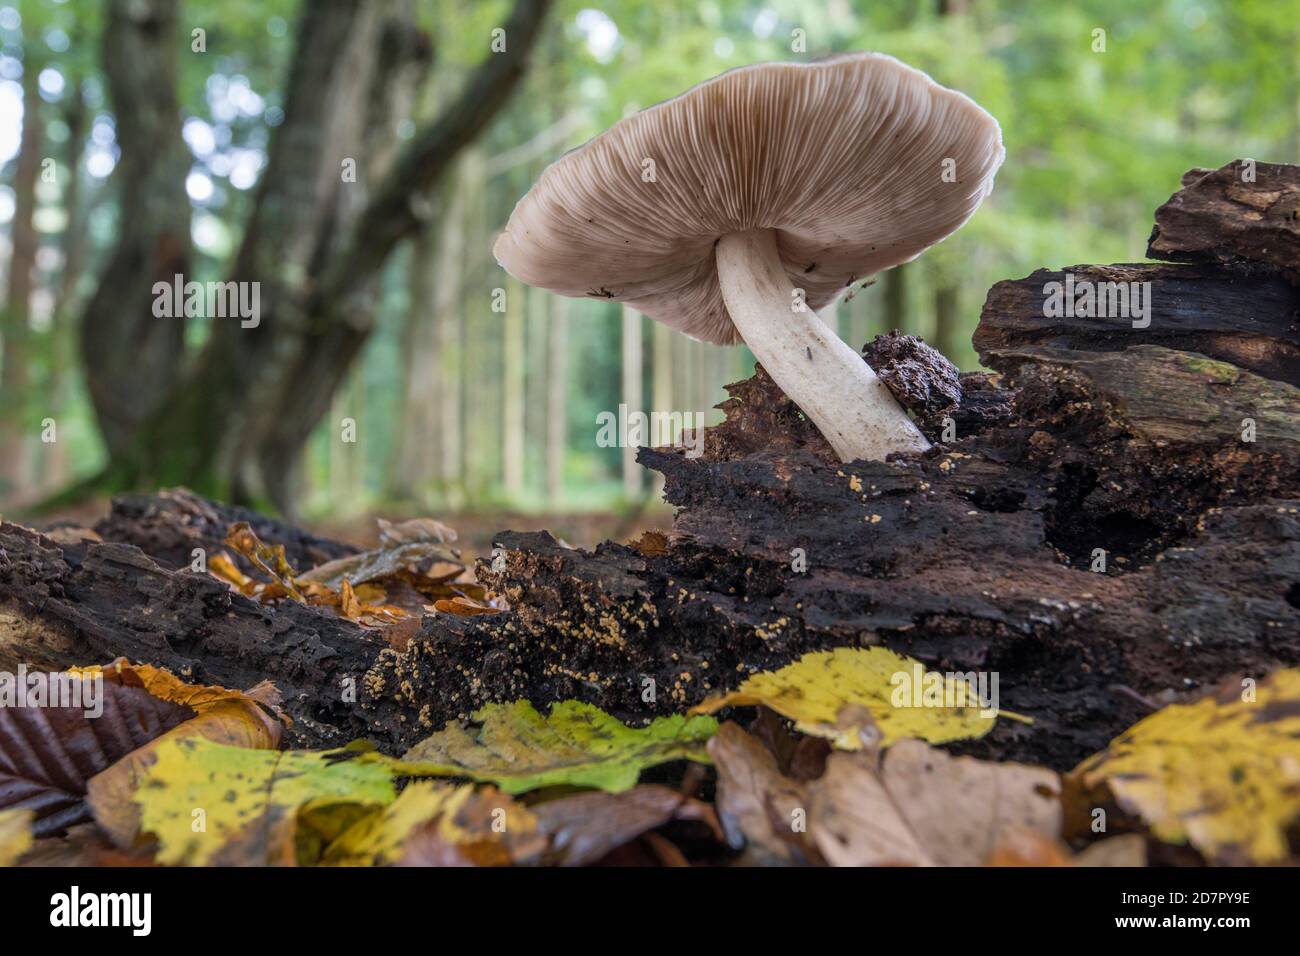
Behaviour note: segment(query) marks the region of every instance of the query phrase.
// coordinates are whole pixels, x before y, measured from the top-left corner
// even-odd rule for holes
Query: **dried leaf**
[[[434,607],[437,612],[453,614],[457,616],[471,616],[501,613],[500,609],[483,604],[464,597],[459,596],[449,599],[442,599],[435,602]]]
[[[897,742],[881,757],[875,752],[831,754],[823,777],[809,785],[809,833],[829,864],[853,866],[910,865],[976,866],[986,863],[1001,838],[1015,827],[1025,827],[1056,839],[1061,830],[1060,782],[1055,772],[1014,763],[990,763],[967,757],[953,757],[916,739]]]
[[[237,522],[228,529],[226,543],[237,551],[264,573],[289,596],[300,603],[305,603],[305,599],[295,583],[296,573],[287,560],[283,544],[272,546],[263,544],[247,522]]]
[[[12,866],[31,846],[33,842],[32,827],[35,817],[32,811],[24,809],[0,809],[0,867]]]
[[[166,670],[146,665],[133,665],[121,658],[102,670],[125,683],[144,687],[155,697],[192,708],[196,716],[132,751],[87,782],[87,801],[96,821],[119,847],[131,847],[140,832],[139,811],[132,799],[146,770],[154,763],[154,751],[165,741],[191,736],[232,746],[275,749],[279,744],[283,728],[290,720],[280,709],[280,696],[274,685],[266,681],[245,692],[212,685],[188,684]]]
[[[820,854],[805,836],[808,804],[805,786],[780,774],[775,757],[754,737],[731,721],[720,726],[718,733],[709,743],[709,752],[718,771],[716,806],[728,843],[734,849],[747,848],[744,863],[759,865],[820,863]]]
[[[790,719],[801,732],[830,739],[836,747],[848,751],[913,737],[936,743],[983,736],[992,729],[997,715],[1017,717],[1004,711],[985,716],[975,688],[970,682],[934,672],[926,673],[919,662],[881,647],[843,648],[808,654],[782,669],[750,676],[736,691],[701,702],[691,713],[714,713],[724,707],[763,705]],[[910,693],[918,683],[934,689],[939,703],[916,706],[921,699]],[[881,739],[864,739],[864,730],[874,736],[877,727]]]
[[[380,532],[380,541],[386,547],[415,542],[433,542],[442,543],[455,542],[458,536],[456,531],[448,526],[432,518],[413,518],[394,524],[380,517],[377,522]]]
[[[630,728],[594,706],[575,701],[560,702],[544,718],[527,700],[489,705],[473,715],[477,726],[452,723],[409,750],[396,770],[409,775],[462,777],[493,782],[512,794],[556,784],[593,787],[615,792],[632,788],[642,769],[672,760],[685,759],[708,763],[705,742],[718,728],[713,718],[672,716],[657,718],[645,728]]]
[[[620,793],[594,792],[580,793],[533,805],[531,809],[538,822],[538,827],[549,840],[548,862],[566,866],[581,866],[596,862],[626,843],[672,820],[685,819],[702,821],[721,837],[720,827],[713,810],[709,805],[687,797],[667,787],[656,785],[641,785]]]
[[[1300,818],[1300,669],[1279,670],[1258,684],[1253,700],[1245,700],[1241,682],[1229,682],[1217,693],[1190,704],[1169,706],[1145,718],[1113,741],[1107,749],[1083,762],[1070,776],[1085,792],[1099,799],[1107,790],[1124,810],[1143,819],[1158,839],[1174,844],[1189,843],[1213,862],[1263,864],[1284,861],[1290,854],[1287,832]]]

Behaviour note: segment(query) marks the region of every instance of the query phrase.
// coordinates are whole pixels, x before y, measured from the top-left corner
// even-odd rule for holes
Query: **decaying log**
[[[1194,169],[1183,176],[1183,188],[1155,212],[1155,224],[1146,253],[1152,258],[1185,262],[1221,262],[1253,272],[1261,266],[1274,268],[1295,282],[1300,279],[1300,166],[1236,160],[1216,170]]]
[[[927,454],[841,465],[816,431],[762,371],[729,388],[725,423],[707,430],[700,458],[672,449],[642,449],[639,460],[665,476],[665,496],[678,509],[671,531],[585,551],[565,547],[547,533],[500,533],[476,574],[509,604],[505,612],[471,617],[427,615],[418,633],[394,647],[324,610],[283,602],[265,608],[184,567],[191,549],[219,543],[234,512],[181,493],[121,502],[97,529],[105,541],[60,544],[7,524],[0,530],[0,641],[58,663],[122,654],[239,687],[269,676],[284,689],[309,741],[367,735],[392,751],[492,700],[582,698],[633,721],[673,712],[814,649],[882,644],[942,670],[997,672],[1001,707],[1034,717],[1032,726],[1003,720],[989,736],[958,749],[1068,768],[1161,702],[1193,693],[1232,674],[1261,677],[1276,666],[1300,664],[1300,340],[1295,289],[1270,260],[1246,270],[1235,264],[1076,266],[1078,280],[1152,282],[1150,324],[1136,329],[1129,318],[1046,317],[1043,286],[1065,275],[1045,271],[992,288],[974,341],[991,373],[961,374],[913,338],[890,336],[867,348],[872,363],[937,444]],[[264,522],[256,532],[304,566],[347,549]],[[339,686],[359,676],[356,702],[342,699]]]
[[[994,353],[1007,353],[1022,345],[1042,344],[1084,351],[1114,351],[1137,345],[1155,345],[1205,355],[1269,377],[1300,386],[1300,291],[1278,274],[1245,274],[1225,267],[1206,265],[1079,265],[1060,271],[1038,270],[1025,279],[997,282],[989,292],[973,342],[984,363],[992,366]],[[1064,283],[1067,274],[1073,275],[1076,285],[1086,282],[1096,285],[1149,282],[1150,313],[1139,320],[1126,315],[1101,315],[1093,317],[1049,317],[1046,313],[1049,283]]]
[[[244,689],[271,678],[284,695],[286,709],[295,722],[289,738],[303,744],[343,743],[366,732],[369,725],[393,710],[385,701],[374,701],[374,715],[363,716],[345,700],[343,678],[358,684],[383,645],[373,634],[324,610],[287,601],[270,608],[238,594],[210,574],[168,569],[131,543],[86,540],[60,543],[5,521],[0,524],[0,668],[12,670],[17,663],[56,668],[106,662],[118,656],[165,667],[190,680]],[[185,494],[157,496],[156,507],[165,508]],[[124,518],[117,514],[100,527],[107,529]],[[223,515],[223,508],[204,502],[213,515]]]

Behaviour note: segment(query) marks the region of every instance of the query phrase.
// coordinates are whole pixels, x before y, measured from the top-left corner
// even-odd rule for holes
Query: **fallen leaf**
[[[489,705],[473,715],[478,726],[472,727],[453,722],[409,750],[397,768],[405,774],[460,777],[492,782],[512,794],[557,784],[592,787],[614,792],[630,789],[644,768],[681,758],[708,763],[705,743],[718,727],[713,718],[673,716],[657,718],[644,728],[631,728],[592,705],[574,701],[559,702],[545,718],[527,700]],[[385,759],[373,754],[367,759]]]
[[[1070,776],[1091,799],[1102,799],[1108,791],[1123,810],[1142,819],[1158,839],[1173,844],[1189,843],[1212,862],[1268,864],[1289,858],[1288,830],[1300,820],[1300,669],[1278,670],[1257,685],[1254,701],[1243,700],[1242,683],[1230,680],[1216,693],[1192,703],[1168,706],[1140,721],[1074,770]]]
[[[991,763],[968,757],[953,757],[916,739],[897,742],[881,755],[872,751],[831,754],[823,777],[809,785],[809,834],[830,864],[853,866],[908,865],[977,866],[985,863],[1002,837],[1018,826],[1057,838],[1061,831],[1060,780],[1053,771],[1014,763]]]
[[[629,546],[645,557],[663,556],[669,552],[669,544],[667,536],[662,532],[650,530],[645,532]]]
[[[141,781],[154,762],[157,749],[168,742],[183,738],[197,738],[229,746],[275,750],[279,745],[283,727],[282,720],[269,713],[253,698],[234,691],[224,692],[233,696],[204,698],[203,692],[225,691],[221,688],[196,688],[197,715],[133,751],[89,780],[87,784],[87,802],[97,823],[120,848],[135,845],[141,829],[139,808],[134,799]]]
[[[260,541],[248,522],[237,522],[228,529],[226,543],[242,555],[265,574],[287,594],[300,603],[305,603],[305,599],[295,583],[296,573],[287,560],[284,544],[269,546]]]
[[[391,803],[396,794],[391,771],[385,764],[362,761],[354,751],[278,751],[232,747],[193,737],[167,740],[154,749],[154,763],[145,772],[134,798],[140,809],[141,830],[158,838],[158,862],[199,866],[211,862],[229,842],[240,844],[244,862],[265,861],[282,862],[289,857],[284,842],[293,838],[295,828],[289,820],[308,802],[319,808],[333,803],[381,806]]]
[[[36,816],[32,811],[24,809],[0,809],[0,867],[11,866],[30,848],[33,842],[32,825]]]
[[[464,567],[454,552],[428,541],[416,541],[392,545],[333,560],[308,571],[298,577],[298,582],[317,584],[337,591],[345,580],[351,582],[354,586],[400,575],[423,575],[426,570],[437,565],[454,564],[461,571]]]
[[[821,863],[820,854],[806,836],[808,799],[804,785],[781,774],[775,757],[759,740],[731,722],[723,724],[708,746],[718,774],[716,807],[728,843],[734,850],[746,849],[742,863],[763,865]]]
[[[116,671],[59,674],[69,696],[64,699],[94,706],[0,706],[0,809],[19,808],[34,811],[36,836],[42,836],[90,818],[84,798],[88,781],[123,757],[191,717],[194,712],[187,706],[155,697],[133,677]],[[87,714],[102,707],[102,713],[94,717]]]
[[[401,861],[406,865],[419,865],[422,858],[434,855],[444,862],[452,858],[466,865],[485,866],[532,862],[546,849],[546,837],[538,831],[538,821],[531,811],[493,787],[459,786],[418,780],[407,786],[394,802],[352,825],[325,849],[320,862],[329,865],[388,865]]]
[[[1146,867],[1146,840],[1141,834],[1125,834],[1099,840],[1075,855],[1060,841],[1043,832],[1023,827],[1013,827],[1003,834],[986,862],[990,867]]]
[[[725,707],[763,705],[794,721],[798,731],[831,740],[838,749],[855,750],[879,743],[885,745],[910,737],[937,743],[985,736],[993,727],[997,714],[984,716],[974,685],[936,672],[926,673],[919,662],[881,647],[843,648],[806,654],[795,662],[776,671],[756,674],[746,679],[736,691],[708,699],[692,709],[691,713],[713,713]],[[914,707],[912,694],[902,693],[923,680],[944,694],[939,704]],[[863,739],[864,730],[874,734],[878,728],[880,741]],[[1017,717],[1004,711],[1002,716]]]
[[[434,607],[437,612],[450,613],[459,616],[470,616],[501,613],[500,609],[483,604],[461,596],[457,596],[450,599],[442,599],[435,601]]]
[[[712,807],[664,786],[646,784],[618,793],[595,791],[575,794],[532,805],[530,809],[538,821],[538,828],[550,842],[545,862],[566,866],[581,866],[596,862],[623,845],[672,820],[693,820],[702,822],[722,838],[721,829]]]
[[[415,542],[431,541],[441,543],[455,542],[458,536],[456,531],[443,523],[431,518],[413,518],[394,524],[380,517],[377,521],[380,534],[380,540],[382,544],[389,547],[400,544]]]

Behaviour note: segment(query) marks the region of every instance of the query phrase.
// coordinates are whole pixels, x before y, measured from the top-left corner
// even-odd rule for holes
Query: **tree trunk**
[[[191,249],[190,204],[184,185],[193,159],[181,135],[181,113],[176,91],[178,54],[182,44],[176,0],[111,0],[102,41],[103,67],[116,121],[115,131],[120,154],[110,185],[117,190],[120,211],[117,240],[96,288],[81,317],[81,351],[87,387],[110,458],[118,461],[130,456],[140,429],[160,408],[184,369],[186,316],[155,316],[155,283],[171,285],[177,275],[188,281]],[[202,414],[210,420],[221,420],[226,409],[205,407]]]
[[[955,362],[959,358],[965,347],[961,340],[960,325],[959,292],[958,286],[941,282],[934,288],[934,306],[935,316],[934,347]]]
[[[372,291],[375,278],[395,245],[418,229],[423,204],[411,201],[435,185],[461,149],[483,130],[517,85],[549,0],[520,0],[507,25],[507,51],[488,55],[454,103],[383,168],[391,143],[376,134],[394,135],[396,115],[410,99],[398,93],[424,70],[429,45],[404,16],[384,17],[391,5],[370,0],[307,3],[300,21],[297,47],[286,92],[286,120],[275,132],[232,279],[260,283],[262,316],[256,329],[233,322],[218,323],[193,375],[177,387],[128,449],[114,457],[113,475],[137,484],[181,482],[246,498],[266,496],[284,509],[292,505],[301,449],[372,330]],[[356,183],[344,182],[345,160],[356,160]]]
[[[564,470],[567,453],[568,338],[569,302],[564,296],[554,295],[551,299],[548,350],[546,458],[546,498],[552,508],[559,506],[564,494]]]
[[[625,405],[628,416],[643,411],[642,390],[642,318],[640,313],[625,305],[621,311],[621,403]],[[621,450],[623,495],[629,500],[639,499],[642,491],[642,469],[636,459],[638,448],[628,441]],[[648,446],[650,435],[645,435],[644,440]]]
[[[525,395],[526,300],[527,292],[523,284],[513,277],[506,279],[506,308],[501,338],[503,347],[501,385],[502,405],[502,480],[505,494],[509,503],[517,502],[522,494],[524,481]]]
[[[6,303],[0,335],[3,358],[0,368],[0,408],[5,409],[0,421],[0,497],[16,502],[26,495],[30,484],[28,453],[30,420],[27,410],[31,397],[28,393],[29,382],[30,304],[38,240],[33,221],[36,203],[36,186],[41,169],[44,132],[38,81],[39,67],[35,57],[36,39],[30,37],[23,72],[23,118],[20,148],[13,183],[15,197]]]
[[[910,303],[908,293],[908,278],[910,274],[907,263],[895,267],[884,274],[883,285],[884,332],[895,331],[912,332],[915,324],[910,313]]]

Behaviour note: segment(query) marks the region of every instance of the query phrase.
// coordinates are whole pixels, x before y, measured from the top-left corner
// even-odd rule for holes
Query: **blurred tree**
[[[488,54],[457,100],[434,122],[399,149],[395,140],[398,120],[409,115],[411,96],[431,58],[427,36],[412,23],[409,4],[376,0],[311,0],[304,4],[285,99],[284,121],[272,134],[268,159],[230,278],[260,284],[261,318],[255,329],[234,321],[217,322],[192,374],[171,388],[153,415],[124,442],[110,441],[110,484],[187,484],[233,500],[269,499],[284,510],[293,507],[301,449],[372,330],[374,281],[397,243],[419,230],[421,203],[411,202],[437,182],[461,148],[479,134],[517,85],[549,0],[519,0],[505,26],[506,48]],[[165,43],[174,45],[174,17],[153,24]],[[159,8],[175,9],[167,0],[149,0]],[[127,0],[115,0],[124,10],[136,7]]]

